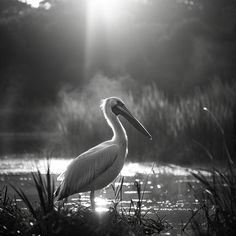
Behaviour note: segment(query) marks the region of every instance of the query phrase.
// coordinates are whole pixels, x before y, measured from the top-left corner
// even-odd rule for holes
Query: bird
[[[71,195],[78,193],[86,192],[90,191],[90,201],[92,210],[95,210],[94,192],[107,186],[118,176],[125,162],[128,152],[128,140],[126,132],[119,118],[119,114],[126,119],[140,132],[151,140],[153,138],[146,129],[131,113],[120,98],[114,97],[107,97],[109,98],[102,99],[100,107],[105,118],[113,132],[113,136],[109,141],[105,141],[83,153],[74,159],[72,161],[64,172],[60,174],[57,180],[60,181],[60,184],[55,192],[55,198],[56,196],[58,201],[66,199]]]

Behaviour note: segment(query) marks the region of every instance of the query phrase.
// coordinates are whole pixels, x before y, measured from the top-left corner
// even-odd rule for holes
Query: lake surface
[[[123,175],[124,178],[122,192],[122,199],[118,206],[127,211],[130,207],[131,199],[135,204],[138,200],[138,196],[135,182],[141,183],[141,191],[143,195],[142,206],[143,213],[149,211],[148,214],[152,214],[155,212],[161,217],[165,217],[166,221],[172,225],[173,229],[164,235],[175,235],[180,232],[181,227],[185,224],[191,215],[191,211],[198,208],[199,204],[190,185],[195,189],[198,189],[200,183],[190,174],[199,170],[173,165],[159,165],[152,163],[126,163],[119,177],[112,183],[115,188],[119,187]],[[42,173],[46,173],[47,166],[47,162],[44,158],[36,159],[32,155],[25,158],[14,158],[4,157],[0,159],[0,190],[6,185],[12,184],[21,188],[28,194],[32,201],[37,201],[36,191],[34,187],[32,177],[30,173],[39,169]],[[95,192],[96,211],[100,214],[108,209],[116,201],[114,190],[111,185],[101,190]],[[64,159],[50,158],[50,168],[57,185],[56,177],[63,172],[71,161],[71,159]],[[90,206],[89,192],[71,196],[68,201],[67,205],[75,208],[78,203],[86,206]],[[9,194],[14,194],[14,192],[9,186]],[[201,171],[205,175],[209,175],[209,172]],[[17,198],[17,200],[21,205],[21,200]]]

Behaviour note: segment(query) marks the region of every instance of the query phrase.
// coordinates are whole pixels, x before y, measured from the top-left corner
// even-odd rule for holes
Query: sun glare
[[[117,18],[118,14],[119,14],[119,10],[122,4],[122,0],[89,0],[88,2],[89,6],[90,16],[97,19],[98,17],[101,20],[105,21],[105,23],[108,23],[112,21]]]
[[[40,2],[43,0],[20,0],[20,2],[22,2],[26,3],[30,5],[34,8],[38,8],[40,4]]]

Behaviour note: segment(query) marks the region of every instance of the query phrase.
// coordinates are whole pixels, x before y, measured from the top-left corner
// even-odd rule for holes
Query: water
[[[143,195],[142,206],[143,213],[153,214],[155,211],[160,217],[164,217],[173,227],[172,233],[179,231],[181,227],[189,219],[192,210],[196,210],[199,206],[198,200],[194,196],[189,184],[196,189],[199,187],[199,182],[191,176],[191,172],[197,172],[197,170],[173,165],[166,165],[158,166],[152,163],[127,163],[122,170],[120,176],[112,183],[115,188],[119,187],[122,176],[124,177],[122,196],[122,200],[118,205],[127,210],[130,208],[131,198],[135,205],[138,200],[138,195],[136,189],[135,182],[141,183],[141,190]],[[23,189],[32,201],[36,201],[36,192],[33,183],[32,177],[30,173],[39,169],[42,173],[46,173],[47,163],[45,159],[36,159],[32,156],[19,159],[7,157],[0,159],[0,189],[7,184],[12,184]],[[116,201],[114,189],[110,186],[96,192],[96,196],[95,200],[96,206],[96,211],[100,214],[108,209]],[[55,180],[58,175],[66,169],[72,159],[60,159],[52,158],[50,161],[50,168]],[[89,193],[83,193],[71,196],[67,204],[69,206],[74,207],[78,204],[82,204],[85,206],[90,206]],[[13,194],[13,190],[9,189],[9,194]],[[206,172],[202,171],[205,176],[209,174]],[[20,204],[22,200],[16,199]],[[60,184],[56,181],[56,185]]]

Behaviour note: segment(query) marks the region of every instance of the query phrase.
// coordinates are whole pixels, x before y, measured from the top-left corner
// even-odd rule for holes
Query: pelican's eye
[[[116,105],[121,107],[124,106],[124,103],[118,100]]]
[[[112,107],[112,111],[115,115],[119,115],[120,113],[120,109],[118,108],[124,106],[124,105],[121,101],[117,101],[117,103],[113,106]]]

